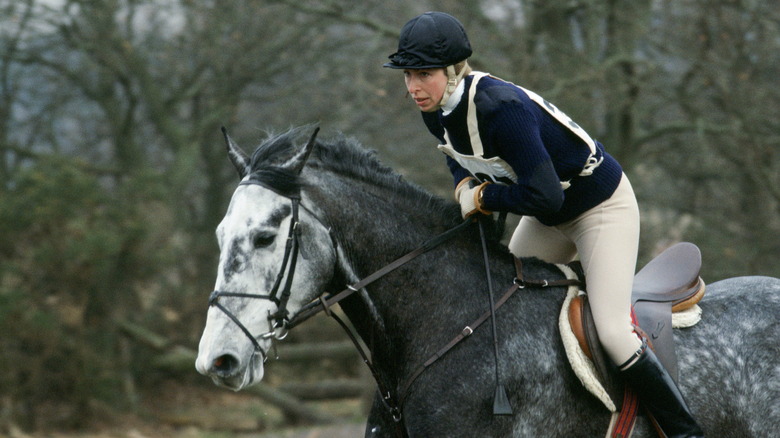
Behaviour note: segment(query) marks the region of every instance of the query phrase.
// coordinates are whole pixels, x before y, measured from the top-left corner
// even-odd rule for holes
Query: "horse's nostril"
[[[223,376],[227,376],[231,375],[238,366],[239,362],[237,358],[228,354],[220,356],[214,360],[212,367],[216,374]]]

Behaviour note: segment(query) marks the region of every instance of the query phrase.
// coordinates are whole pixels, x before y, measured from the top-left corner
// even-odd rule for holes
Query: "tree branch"
[[[277,3],[280,3],[306,13],[324,16],[338,19],[343,22],[361,25],[378,33],[383,36],[397,38],[399,30],[395,28],[361,15],[350,14],[338,5],[334,3],[330,3],[320,7],[311,6],[304,4],[298,0],[273,0]]]

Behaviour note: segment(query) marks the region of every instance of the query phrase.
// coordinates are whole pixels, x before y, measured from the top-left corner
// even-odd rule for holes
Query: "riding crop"
[[[491,321],[494,351],[496,383],[496,389],[494,398],[493,415],[513,415],[511,404],[509,402],[505,389],[500,380],[499,363],[499,354],[497,332],[495,317],[495,309],[492,279],[490,269],[485,233],[483,225],[480,219],[477,219],[482,246],[487,279]]]

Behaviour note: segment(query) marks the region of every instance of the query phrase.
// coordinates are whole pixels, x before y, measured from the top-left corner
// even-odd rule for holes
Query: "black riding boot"
[[[689,438],[704,437],[703,432],[694,419],[677,385],[651,349],[645,347],[635,362],[620,372],[627,384],[637,392],[640,404],[644,406],[654,418],[659,426],[668,438]]]

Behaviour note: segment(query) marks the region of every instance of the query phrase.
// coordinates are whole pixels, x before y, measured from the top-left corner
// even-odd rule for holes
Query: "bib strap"
[[[603,156],[597,158],[597,150],[595,141],[573,120],[551,103],[532,91],[484,72],[475,71],[471,74],[473,78],[468,95],[467,124],[471,146],[473,151],[473,156],[468,156],[456,153],[445,128],[444,136],[445,144],[438,148],[454,159],[473,174],[476,170],[480,172],[484,169],[473,169],[475,161],[492,161],[492,166],[504,169],[498,177],[506,177],[508,173],[514,174],[509,164],[497,157],[489,159],[484,159],[484,147],[479,132],[476,107],[474,101],[478,83],[484,76],[490,76],[519,88],[532,100],[560,123],[580,138],[590,148],[590,154],[579,176],[589,176],[603,162]],[[561,181],[561,186],[564,191],[571,186],[570,181]],[[497,165],[495,161],[499,161],[502,163]]]

